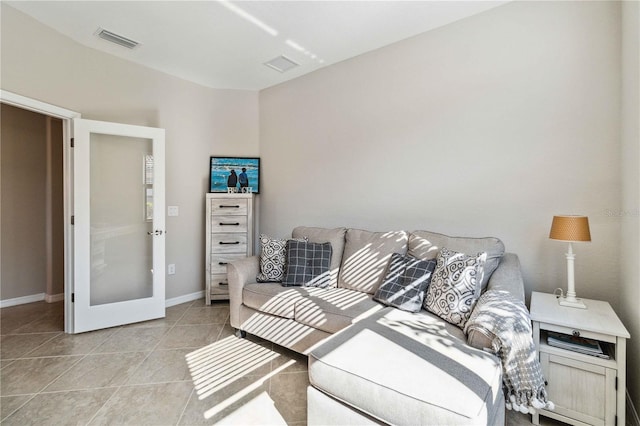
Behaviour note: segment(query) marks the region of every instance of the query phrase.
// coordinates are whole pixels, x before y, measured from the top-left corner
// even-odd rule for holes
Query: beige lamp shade
[[[566,241],[580,242],[581,241],[591,241],[588,217],[576,215],[568,215],[564,216],[554,216],[549,236],[550,239]]]

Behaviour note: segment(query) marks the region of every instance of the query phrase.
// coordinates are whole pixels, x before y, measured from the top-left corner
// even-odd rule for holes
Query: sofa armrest
[[[248,283],[255,283],[257,274],[259,273],[259,256],[252,256],[231,262],[227,266],[227,271],[230,305],[230,323],[233,328],[240,329],[240,318],[239,311],[242,304],[242,294],[244,285]]]
[[[513,253],[505,253],[496,269],[489,279],[486,290],[506,291],[524,303],[524,285],[519,260],[517,255]],[[478,349],[491,348],[495,337],[492,333],[488,333],[484,327],[468,327],[466,325],[464,330],[467,335],[467,344]],[[477,304],[472,315],[472,319],[476,314],[476,309],[481,309],[480,304]]]
[[[524,293],[524,284],[519,259],[517,255],[513,253],[505,253],[502,258],[497,268],[493,273],[490,278],[487,285],[487,290],[504,290],[509,292],[524,302],[525,298]]]

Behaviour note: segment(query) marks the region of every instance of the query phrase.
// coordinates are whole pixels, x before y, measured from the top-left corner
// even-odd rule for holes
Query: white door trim
[[[4,90],[0,90],[0,102],[53,117],[63,120],[63,142],[64,216],[65,220],[64,227],[65,261],[64,270],[65,313],[64,318],[66,333],[73,333],[73,306],[71,302],[71,296],[74,290],[73,275],[73,229],[71,225],[71,217],[73,213],[73,156],[71,148],[72,128],[71,119],[82,117],[80,113]]]

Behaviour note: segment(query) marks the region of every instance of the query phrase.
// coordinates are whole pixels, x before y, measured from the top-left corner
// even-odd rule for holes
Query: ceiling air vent
[[[282,73],[287,71],[300,65],[285,56],[279,56],[263,64]]]
[[[108,41],[130,49],[137,47],[140,43],[107,30],[99,28],[95,35],[101,38]]]

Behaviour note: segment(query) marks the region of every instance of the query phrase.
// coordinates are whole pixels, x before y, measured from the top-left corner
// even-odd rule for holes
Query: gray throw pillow
[[[331,282],[329,287],[337,287],[338,277],[341,265],[345,243],[345,235],[347,230],[343,227],[330,229],[326,228],[299,226],[292,231],[292,238],[307,238],[309,242],[319,243],[323,243],[327,242],[331,243],[332,249],[332,257],[330,265]]]
[[[436,266],[424,302],[425,309],[437,315],[446,321],[461,328],[463,328],[471,313],[479,296],[487,254],[481,253],[471,256],[442,247],[436,258]]]
[[[422,306],[425,292],[431,281],[431,277],[435,267],[436,263],[435,259],[427,260],[420,260],[410,256],[405,256],[398,253],[393,253],[383,283],[374,294],[373,299],[378,301],[386,305],[410,312],[419,312]]]
[[[296,286],[319,287],[324,288],[330,286],[330,266],[332,251],[331,243],[317,243],[289,240],[287,243],[285,273],[282,282],[282,286]]]

